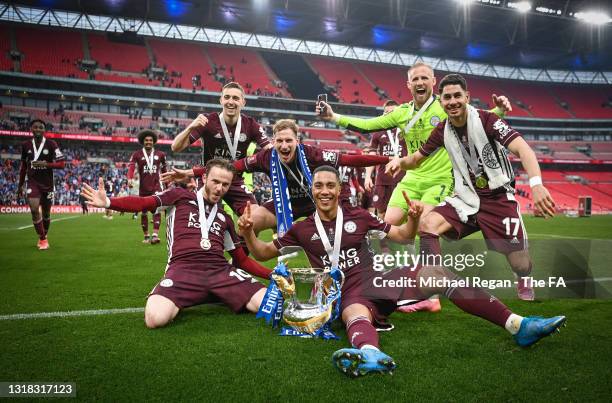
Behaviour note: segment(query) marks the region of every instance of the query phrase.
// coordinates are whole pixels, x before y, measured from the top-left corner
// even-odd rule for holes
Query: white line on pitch
[[[137,308],[128,308],[108,309],[88,310],[49,312],[27,313],[4,315],[0,315],[0,320],[16,320],[29,319],[46,318],[65,317],[86,316],[107,315],[129,313],[135,313],[144,312],[144,307],[139,307]]]
[[[612,277],[602,277],[600,278],[590,278],[586,279],[566,280],[565,283],[568,284],[581,283],[590,282],[599,283],[612,281]]]
[[[596,240],[595,238],[589,237],[574,236],[560,235],[553,234],[535,233],[528,233],[529,236],[544,236],[553,238],[566,239],[581,239]]]
[[[81,217],[81,215],[75,215],[77,216],[61,217],[63,218],[52,219],[51,223],[57,222],[60,221],[72,219]],[[28,225],[15,228],[18,230],[21,230],[34,227],[33,226],[33,224],[30,224]]]

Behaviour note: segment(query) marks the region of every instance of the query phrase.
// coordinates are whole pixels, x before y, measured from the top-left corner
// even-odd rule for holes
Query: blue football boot
[[[513,336],[517,344],[522,347],[526,347],[536,343],[542,338],[549,335],[555,331],[559,331],[559,327],[565,324],[566,320],[566,316],[557,316],[550,318],[545,318],[534,316],[536,317],[525,317],[521,323],[518,333]]]
[[[332,361],[337,368],[346,375],[350,377],[356,377],[365,375],[369,373],[391,373],[397,367],[392,358],[381,351],[373,349],[368,349],[344,348],[335,352],[332,357]]]

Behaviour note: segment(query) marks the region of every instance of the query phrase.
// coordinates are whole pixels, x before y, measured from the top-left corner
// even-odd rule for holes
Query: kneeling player
[[[232,183],[234,168],[230,162],[220,159],[211,159],[206,166],[207,174],[203,176],[204,185],[197,193],[177,186],[154,196],[138,197],[106,198],[102,179],[98,191],[85,184],[82,193],[91,205],[115,210],[135,212],[144,210],[153,211],[161,206],[169,209],[167,214],[168,262],[164,276],[149,295],[145,310],[145,323],[150,329],[164,326],[175,318],[180,309],[209,302],[221,301],[237,312],[244,310],[257,312],[265,292],[265,287],[248,274],[267,277],[271,271],[247,257],[243,249],[238,246],[233,221],[218,205]],[[224,250],[228,250],[234,259],[231,265],[224,256]]]
[[[528,346],[554,331],[566,321],[564,315],[548,319],[533,317],[524,318],[511,312],[504,304],[481,289],[467,286],[443,286],[447,284],[460,283],[460,278],[446,268],[437,267],[402,268],[383,273],[373,271],[373,254],[365,241],[369,233],[401,242],[414,237],[416,230],[415,223],[422,211],[422,204],[411,201],[404,195],[410,208],[409,213],[414,219],[399,227],[388,224],[361,209],[339,207],[340,181],[338,172],[333,167],[323,166],[314,171],[312,191],[316,204],[316,212],[302,221],[295,223],[283,237],[267,243],[256,238],[248,206],[238,223],[239,229],[254,257],[260,260],[267,260],[282,253],[283,248],[301,246],[305,251],[312,266],[323,268],[337,267],[345,273],[345,281],[342,287],[341,308],[342,319],[345,323],[348,337],[354,348],[342,349],[333,354],[333,362],[341,371],[350,376],[364,375],[370,372],[390,372],[396,367],[391,357],[379,350],[379,341],[376,326],[384,323],[387,316],[406,303],[423,300],[434,294],[443,294],[464,311],[483,318],[508,330],[519,346]],[[421,278],[434,280],[430,282],[421,282]],[[431,287],[420,286],[431,283]],[[333,247],[329,240],[334,239]]]

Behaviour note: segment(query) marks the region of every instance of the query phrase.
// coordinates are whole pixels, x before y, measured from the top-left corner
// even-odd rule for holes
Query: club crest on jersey
[[[378,195],[374,195],[373,197],[373,201],[376,202],[379,200],[379,196]]]
[[[159,160],[159,156],[155,155],[154,158],[154,160]]]
[[[239,137],[239,141],[242,142],[248,141],[247,140],[247,135],[244,133],[240,133]]]
[[[483,147],[482,154],[482,160],[485,165],[490,168],[493,169],[499,168],[500,166],[494,153],[494,151],[490,143],[488,143]]]
[[[43,149],[42,153],[45,155],[48,155],[49,154],[49,150],[47,149]]]
[[[173,286],[173,282],[172,280],[167,278],[168,279],[165,279],[160,282],[160,286],[166,288],[171,287]]]
[[[430,119],[430,122],[431,126],[437,126],[441,121],[440,117],[436,116],[432,116]]]
[[[344,223],[344,230],[348,233],[353,233],[356,231],[357,227],[354,221],[348,221]]]

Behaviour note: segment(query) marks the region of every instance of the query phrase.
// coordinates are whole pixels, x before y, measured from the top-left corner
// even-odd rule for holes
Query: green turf
[[[221,306],[206,306],[187,309],[167,328],[151,331],[144,327],[142,313],[79,317],[14,320],[0,320],[0,381],[76,381],[78,397],[84,400],[125,401],[139,400],[220,401],[324,400],[355,401],[609,401],[612,391],[611,363],[612,301],[603,299],[550,299],[534,303],[508,300],[509,308],[523,315],[568,315],[568,325],[561,333],[527,349],[517,348],[506,332],[481,319],[464,314],[446,301],[440,314],[391,315],[396,330],[381,335],[381,346],[400,365],[393,376],[372,376],[355,380],[347,379],[329,364],[332,352],[348,345],[342,326],[335,325],[341,341],[323,341],[280,337],[251,314],[235,315]],[[29,215],[0,216],[0,240],[4,250],[0,266],[0,315],[23,313],[133,307],[144,307],[144,298],[164,272],[166,247],[143,245],[139,222],[127,215],[108,221],[96,215],[54,222],[49,236],[51,248],[43,253],[36,250],[33,228],[15,229],[30,224]],[[585,238],[612,239],[612,218],[569,219],[561,217],[552,220],[526,219],[526,225],[533,238]],[[603,248],[602,255],[612,257],[612,252]]]

